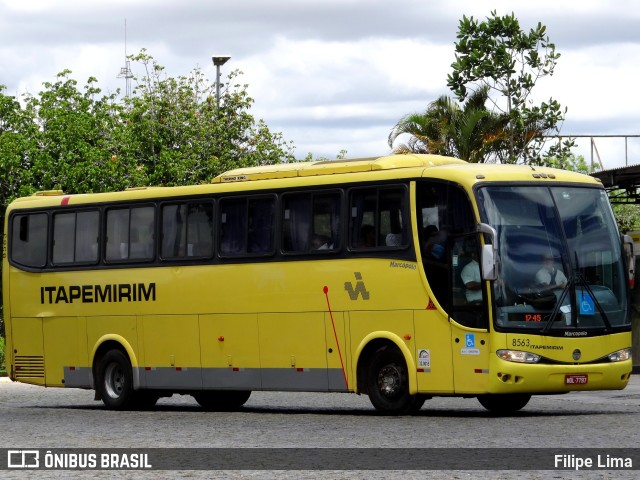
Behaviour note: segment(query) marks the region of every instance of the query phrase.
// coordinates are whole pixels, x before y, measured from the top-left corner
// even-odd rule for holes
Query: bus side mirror
[[[496,263],[493,249],[493,245],[484,245],[482,248],[482,278],[485,280],[497,280],[496,267]]]
[[[495,229],[489,225],[482,223],[478,225],[478,231],[487,235],[490,237],[491,244],[486,244],[482,246],[482,257],[481,259],[482,275],[483,280],[497,280],[497,253],[498,249],[497,242],[497,235]]]

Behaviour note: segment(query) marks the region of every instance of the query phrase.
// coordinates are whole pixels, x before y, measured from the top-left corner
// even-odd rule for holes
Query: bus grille
[[[39,378],[44,379],[45,375],[44,362],[44,358],[41,356],[16,356],[14,360],[16,380],[25,379],[30,379]]]

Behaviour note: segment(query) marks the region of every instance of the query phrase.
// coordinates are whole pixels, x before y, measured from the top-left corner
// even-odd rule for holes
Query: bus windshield
[[[627,305],[628,292],[618,232],[605,191],[595,188],[556,186],[488,186],[477,190],[483,221],[494,227],[497,233],[498,255],[498,278],[492,284],[496,329],[518,331],[539,331],[544,334],[569,336],[594,334],[628,326],[630,321]]]

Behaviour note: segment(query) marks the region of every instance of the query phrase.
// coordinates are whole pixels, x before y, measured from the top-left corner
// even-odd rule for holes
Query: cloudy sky
[[[0,84],[6,85],[5,95],[37,94],[45,81],[54,81],[56,73],[69,68],[82,86],[89,76],[96,76],[103,91],[125,90],[124,80],[117,78],[125,56],[125,18],[127,25],[127,52],[132,55],[144,48],[173,76],[185,75],[198,66],[212,79],[216,76],[210,56],[223,54],[233,57],[222,69],[223,78],[230,69],[240,69],[255,101],[252,113],[296,145],[295,156],[335,157],[344,148],[349,158],[388,154],[387,135],[399,118],[408,113],[421,111],[441,94],[453,95],[446,86],[446,75],[451,72],[458,24],[463,15],[484,19],[495,9],[501,15],[514,12],[524,30],[542,22],[561,55],[555,74],[536,85],[536,99],[543,100],[552,96],[569,110],[561,133],[568,135],[640,135],[640,4],[632,0],[544,0],[532,1],[502,0],[150,0],[0,0]],[[621,138],[595,138],[596,147],[605,170],[625,165],[625,141]],[[628,139],[628,164],[640,163],[640,138]],[[580,152],[591,161],[590,139],[580,139]]]

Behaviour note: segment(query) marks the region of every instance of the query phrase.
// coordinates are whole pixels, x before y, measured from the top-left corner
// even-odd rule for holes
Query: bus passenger
[[[460,275],[466,290],[465,291],[465,296],[468,303],[476,304],[482,302],[482,291],[481,289],[482,285],[479,265],[477,259],[477,255],[474,249],[470,252],[471,259],[462,270]]]

